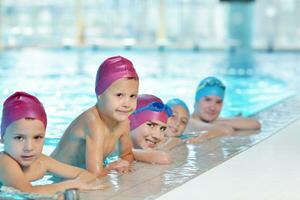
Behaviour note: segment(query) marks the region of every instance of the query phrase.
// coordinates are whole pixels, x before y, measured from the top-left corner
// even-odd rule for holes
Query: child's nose
[[[153,130],[152,137],[159,142],[161,141],[164,135],[158,130],[155,130],[154,132]]]
[[[211,110],[216,110],[216,105],[215,104],[211,104],[210,107]]]
[[[32,140],[26,140],[24,148],[25,151],[31,151],[33,148],[33,144]]]
[[[130,107],[132,103],[131,99],[129,98],[131,97],[126,97],[128,98],[124,98],[123,105],[125,107]]]

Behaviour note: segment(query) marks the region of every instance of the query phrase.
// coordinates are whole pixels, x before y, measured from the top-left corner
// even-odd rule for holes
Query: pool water
[[[140,77],[140,93],[147,93],[154,94],[166,101],[170,98],[177,97],[187,102],[188,106],[192,111],[194,100],[194,91],[199,81],[206,76],[215,75],[221,78],[227,87],[227,89],[222,116],[233,116],[237,115],[250,116],[294,94],[293,90],[287,90],[289,86],[284,78],[281,79],[263,70],[271,64],[280,66],[279,58],[274,61],[274,55],[262,54],[256,54],[257,64],[260,68],[255,67],[246,70],[236,69],[236,75],[233,69],[229,69],[226,65],[227,54],[223,52],[167,51],[145,50],[124,50],[112,49],[103,51],[90,49],[54,49],[50,50],[32,49],[24,49],[22,50],[8,50],[0,53],[0,110],[4,101],[9,95],[18,90],[25,91],[37,96],[44,103],[48,118],[48,124],[44,153],[50,154],[58,142],[65,129],[74,118],[89,107],[95,104],[96,100],[94,89],[95,78],[98,67],[105,58],[115,55],[122,55],[132,60]],[[289,54],[282,57],[294,56]]]
[[[90,49],[55,49],[51,50],[32,49],[10,50],[0,53],[0,110],[4,101],[9,95],[18,90],[25,91],[37,96],[44,104],[48,118],[48,124],[44,150],[45,154],[49,155],[58,143],[61,136],[72,120],[82,112],[97,102],[94,92],[94,85],[96,72],[100,63],[109,56],[122,55],[132,60],[140,77],[140,93],[148,93],[157,95],[165,101],[171,98],[178,97],[185,101],[192,111],[194,100],[194,92],[199,81],[207,76],[216,75],[223,80],[227,88],[222,116],[253,116],[294,95],[299,81],[296,75],[300,73],[297,64],[299,57],[293,53],[281,54],[271,54],[259,53],[255,54],[256,66],[250,69],[233,69],[227,66],[227,55],[223,52],[166,51],[145,50],[141,51],[112,49],[102,51]],[[191,160],[190,156],[186,157],[187,169],[182,168],[185,178],[175,178],[179,175],[176,170],[170,171],[171,175],[167,173],[163,175],[171,178],[164,181],[166,188],[171,188],[167,185],[176,185],[176,181],[181,184],[191,177],[203,172],[228,158],[237,152],[248,148],[262,139],[270,135],[269,126],[263,128],[263,133],[242,141],[240,147],[230,140],[239,141],[239,137],[232,139],[224,139],[225,143],[220,155],[214,152],[206,155],[208,163],[204,166],[202,160],[198,160],[198,154],[205,155],[207,145],[198,147],[188,146],[188,155],[193,155]],[[51,183],[47,175],[44,179],[34,182],[34,184],[42,184]],[[209,160],[211,156],[219,158],[215,163]],[[122,189],[122,187],[115,185],[113,190]],[[111,195],[111,191],[106,191],[107,195]],[[286,62],[292,59],[294,63]],[[2,143],[0,149],[4,149]]]

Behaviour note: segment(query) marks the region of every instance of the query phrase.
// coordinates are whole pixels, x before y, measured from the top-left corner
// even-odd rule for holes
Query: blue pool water
[[[231,69],[227,67],[226,62],[227,55],[222,52],[165,51],[145,50],[141,51],[133,50],[106,50],[102,51],[87,49],[76,50],[70,49],[43,50],[39,49],[25,49],[21,50],[10,50],[0,53],[0,109],[2,110],[3,101],[16,90],[26,91],[35,95],[43,102],[47,112],[49,124],[44,152],[50,154],[69,123],[79,114],[86,109],[95,104],[94,84],[96,72],[100,63],[107,57],[115,55],[122,55],[132,60],[140,77],[140,93],[150,93],[160,96],[164,101],[174,97],[182,98],[192,111],[195,87],[202,78],[211,75],[217,75],[224,81],[227,87],[223,116],[232,116],[237,115],[250,116],[294,94],[289,84],[291,80],[289,75],[280,76],[272,70],[283,65],[284,58],[294,57],[294,54],[278,55],[275,60],[276,55],[260,53],[256,54],[256,66],[251,69]]]

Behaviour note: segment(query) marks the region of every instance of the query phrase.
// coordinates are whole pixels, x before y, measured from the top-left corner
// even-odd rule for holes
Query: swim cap
[[[138,76],[131,61],[123,57],[119,56],[114,56],[116,57],[111,57],[107,59],[102,63],[98,69],[96,78],[95,89],[97,96],[101,94],[115,81],[122,78],[134,78],[138,80]]]
[[[167,123],[167,119],[172,115],[172,111],[171,110],[168,106],[164,105],[161,99],[153,95],[143,94],[138,96],[137,101],[137,107],[133,114],[132,113],[129,117],[130,121],[130,126],[131,130],[132,130],[138,127],[142,124],[148,121],[152,120],[156,120],[160,121],[164,123]]]
[[[204,79],[199,83],[199,84],[196,91],[195,100],[197,103],[202,97],[207,96],[217,96],[221,98],[223,100],[225,92],[225,85],[218,79],[214,77],[208,77]]]
[[[32,118],[40,120],[44,125],[45,129],[47,125],[47,119],[45,111],[43,106],[39,100],[35,97],[27,93],[23,92],[17,92],[7,98],[3,105],[2,119],[1,124],[1,139],[4,136],[6,128],[13,122],[20,119],[28,117],[28,118]]]
[[[177,98],[172,98],[174,99],[171,99],[165,104],[172,108],[173,106],[177,106],[178,105],[184,108],[188,113],[190,115],[189,109],[185,102]]]

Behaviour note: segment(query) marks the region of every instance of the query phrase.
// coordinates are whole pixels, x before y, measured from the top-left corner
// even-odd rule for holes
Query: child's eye
[[[163,132],[165,132],[167,127],[163,126],[161,128],[160,126],[160,131]]]
[[[116,96],[118,97],[122,97],[124,95],[121,93],[117,93]]]
[[[207,97],[205,99],[206,102],[210,102],[211,100],[211,98]]]
[[[25,139],[24,138],[23,136],[15,136],[14,139],[17,140],[21,141]]]
[[[136,99],[137,97],[137,95],[135,94],[133,95],[132,95],[129,97]]]
[[[154,124],[152,123],[147,123],[148,126],[152,128],[154,127]]]
[[[217,104],[222,104],[222,100],[218,100],[220,101],[217,101]]]
[[[45,137],[42,135],[38,135],[40,136],[35,136],[34,139],[37,140],[41,140]]]

